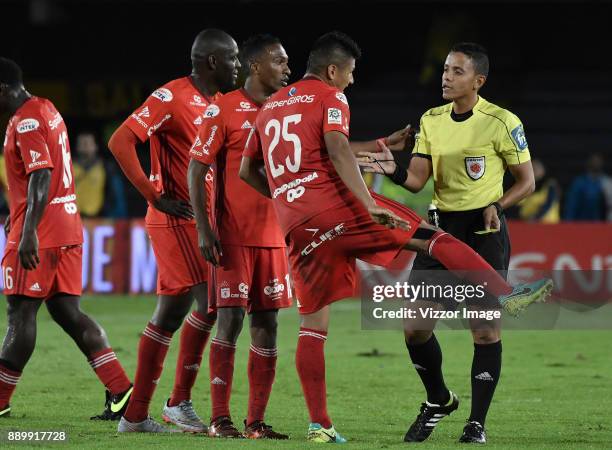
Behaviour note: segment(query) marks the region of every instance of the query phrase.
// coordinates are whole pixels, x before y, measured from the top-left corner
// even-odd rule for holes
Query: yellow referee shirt
[[[434,184],[434,202],[441,211],[464,211],[485,207],[503,196],[503,177],[507,165],[516,165],[530,160],[530,155],[523,127],[518,117],[510,112],[479,97],[477,104],[473,107],[473,114],[463,121],[456,121],[451,117],[452,103],[428,110],[421,118],[420,129],[413,152],[432,161]]]

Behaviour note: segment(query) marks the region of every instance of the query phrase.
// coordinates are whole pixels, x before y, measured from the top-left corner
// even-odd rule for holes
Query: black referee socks
[[[410,358],[422,381],[427,392],[427,402],[440,405],[446,405],[450,397],[449,391],[445,385],[442,372],[442,354],[441,349],[434,333],[431,337],[426,343],[413,345],[406,342],[406,346],[409,352]]]
[[[490,405],[500,376],[502,359],[502,346],[501,341],[491,344],[474,344],[474,354],[471,372],[471,379],[472,395],[471,412],[469,421],[475,421],[484,426],[487,413]]]

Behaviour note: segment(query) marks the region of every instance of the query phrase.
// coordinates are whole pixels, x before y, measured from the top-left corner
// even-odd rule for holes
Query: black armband
[[[387,175],[391,180],[394,183],[398,185],[404,185],[408,177],[408,173],[407,169],[396,163],[396,168],[392,175]]]
[[[504,211],[500,203],[498,202],[494,202],[489,205],[489,206],[493,206],[496,208],[498,217],[500,218],[504,215]]]

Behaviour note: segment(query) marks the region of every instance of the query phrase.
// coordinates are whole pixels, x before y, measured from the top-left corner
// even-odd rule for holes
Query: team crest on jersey
[[[204,113],[204,117],[207,118],[211,118],[216,117],[220,112],[220,108],[216,105],[213,104],[209,105]]]
[[[160,88],[156,90],[151,94],[151,95],[159,100],[163,102],[168,102],[172,101],[173,97],[172,93],[169,89],[165,88]]]
[[[511,133],[512,138],[519,152],[520,151],[524,151],[528,146],[524,130],[522,124],[514,128]]]
[[[18,123],[16,128],[17,132],[21,134],[29,132],[38,129],[40,124],[39,123],[36,119],[31,118],[27,118],[22,120]]]
[[[471,179],[476,180],[480,179],[484,175],[486,166],[485,161],[486,161],[485,156],[480,156],[476,157],[465,157],[465,165],[466,171],[468,175]]]
[[[342,125],[342,113],[340,109],[334,108],[328,108],[328,124],[333,124]]]
[[[340,92],[336,93],[336,98],[345,104],[349,105],[348,104],[348,101],[346,96],[345,95],[345,94],[344,94]]]

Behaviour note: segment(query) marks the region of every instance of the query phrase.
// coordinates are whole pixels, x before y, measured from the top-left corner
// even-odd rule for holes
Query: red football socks
[[[325,428],[329,428],[332,424],[327,412],[326,397],[325,368],[324,345],[327,338],[326,332],[304,328],[300,328],[297,348],[296,353],[296,365],[305,399],[312,423],[318,423]]]
[[[251,345],[249,354],[248,367],[249,393],[247,423],[249,425],[256,421],[263,421],[275,376],[277,356],[277,348],[262,348]]]
[[[209,358],[209,366],[210,372],[212,412],[211,421],[223,416],[230,416],[229,404],[234,368],[234,363],[236,347],[233,343],[214,338],[211,342]]]
[[[126,420],[133,423],[140,422],[146,419],[148,415],[149,405],[162,372],[163,364],[171,341],[172,333],[164,330],[149,322],[142,335],[139,343],[137,369],[134,384],[134,389],[127,409],[125,415]]]
[[[100,380],[113,395],[127,391],[131,385],[130,381],[112,349],[113,348],[107,348],[89,356],[88,361],[94,371]]]
[[[478,285],[484,285],[486,291],[498,297],[501,295],[506,295],[512,292],[512,287],[478,254],[466,244],[447,233],[442,232],[438,232],[431,238],[429,246],[429,255],[436,259],[450,271],[458,276]]]
[[[11,397],[19,381],[20,377],[22,373],[15,371],[9,369],[0,364],[0,410],[7,406],[10,402]]]
[[[169,406],[177,406],[182,400],[191,400],[191,391],[199,371],[202,359],[202,355],[214,323],[207,322],[204,316],[194,310],[184,322],[181,332],[179,354],[177,362],[175,377],[175,382],[170,400],[169,401]]]

